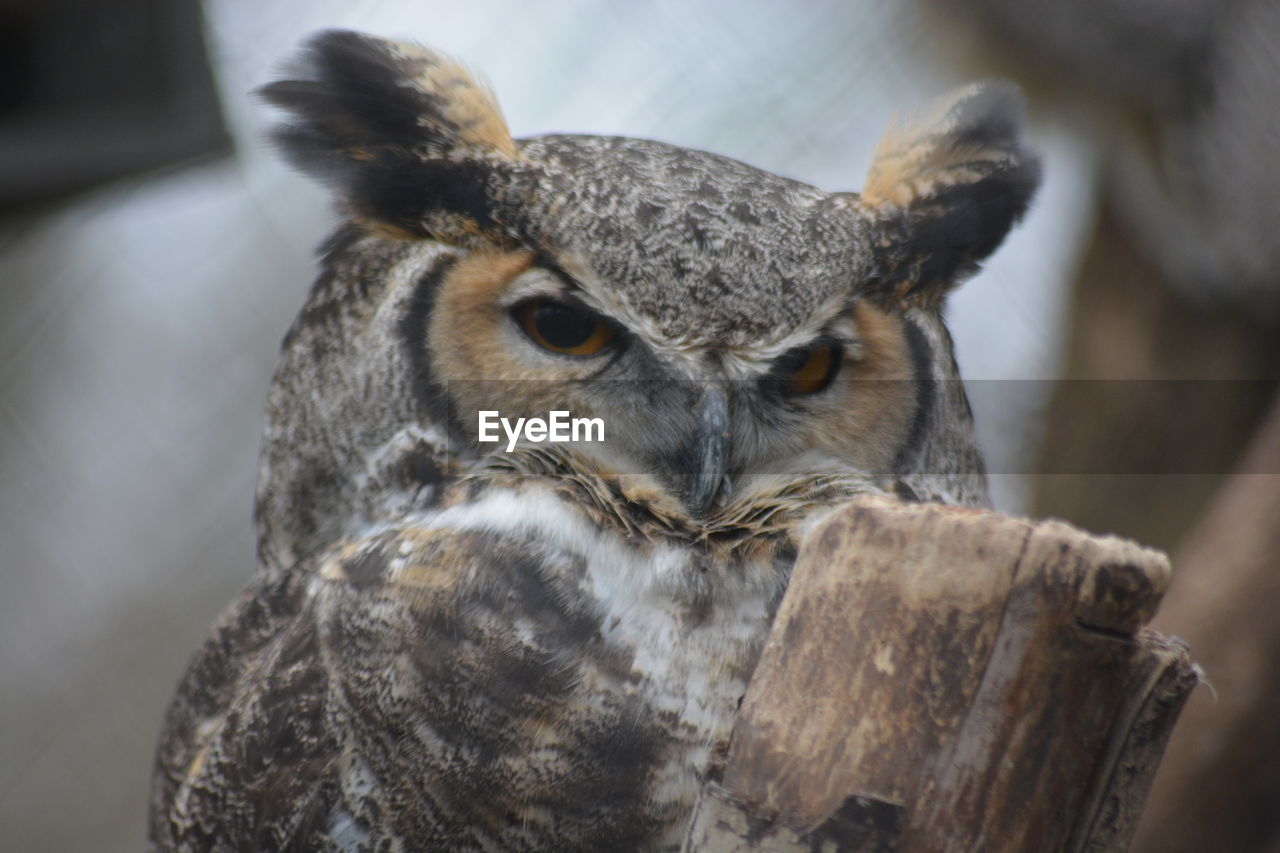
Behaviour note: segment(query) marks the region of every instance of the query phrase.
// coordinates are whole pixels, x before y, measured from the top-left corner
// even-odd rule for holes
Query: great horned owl
[[[309,42],[291,78],[265,87],[265,99],[293,115],[277,136],[291,162],[332,186],[346,220],[324,248],[322,275],[288,335],[270,396],[257,502],[261,568],[193,660],[169,713],[159,745],[150,832],[161,849],[401,849],[578,850],[669,849],[678,846],[712,746],[726,737],[806,529],[841,499],[868,491],[979,506],[987,500],[982,466],[940,307],[949,288],[995,248],[1026,207],[1038,181],[1038,162],[1019,143],[1019,96],[1007,83],[972,87],[941,104],[922,126],[895,125],[879,147],[863,193],[829,193],[711,154],[635,139],[564,135],[512,140],[491,94],[451,60],[424,49],[349,32],[325,32]],[[601,421],[605,439],[480,441],[484,411],[515,421],[561,411]]]

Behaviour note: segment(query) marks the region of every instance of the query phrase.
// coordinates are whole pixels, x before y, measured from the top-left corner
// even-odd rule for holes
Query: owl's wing
[[[323,829],[325,811],[334,798],[332,771],[338,752],[337,742],[324,714],[330,679],[319,653],[319,641],[300,574],[273,579],[261,578],[249,586],[224,614],[191,662],[166,717],[156,755],[150,824],[151,843],[160,849],[282,849]]]
[[[159,750],[151,826],[153,841],[162,848],[309,849],[327,844],[362,848],[397,838],[420,850],[473,845],[573,849],[619,849],[651,834],[664,822],[661,810],[647,807],[643,789],[663,746],[647,707],[616,688],[630,677],[630,662],[606,651],[600,623],[573,579],[585,574],[569,555],[481,532],[402,527],[337,548],[308,568],[254,584],[233,606],[192,662],[167,721]]]

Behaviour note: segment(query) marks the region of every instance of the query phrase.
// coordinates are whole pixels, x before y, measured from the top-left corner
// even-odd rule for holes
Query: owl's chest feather
[[[582,666],[578,701],[605,720],[612,714],[642,715],[652,720],[653,735],[663,743],[648,772],[647,797],[655,811],[680,810],[692,806],[712,745],[727,736],[785,585],[787,570],[770,562],[721,564],[704,550],[682,543],[638,543],[620,531],[593,524],[572,505],[552,495],[528,490],[495,489],[471,503],[446,510],[431,524],[520,540],[530,552],[538,554],[539,571],[548,575],[558,597],[573,597],[576,609],[590,613],[608,660],[623,662],[620,666]],[[532,641],[539,629],[535,623],[526,630]]]
[[[612,555],[602,554],[603,547],[591,555],[580,585],[599,610],[604,641],[629,656],[634,680],[628,686],[654,709],[691,733],[712,741],[725,736],[775,611],[781,580],[765,567],[738,567],[736,576],[698,566],[698,557],[672,548],[656,548],[635,554],[619,540]]]
[[[580,605],[593,613],[603,642],[629,658],[632,676],[626,688],[649,700],[660,712],[675,714],[684,724],[709,733],[718,726],[718,707],[730,694],[734,708],[755,661],[785,585],[789,567],[778,567],[768,554],[757,562],[720,560],[706,550],[683,542],[640,543],[624,532],[599,525],[553,494],[532,490],[495,489],[474,502],[449,508],[430,521],[430,527],[480,531],[520,542],[539,557],[539,572],[551,576],[559,594],[581,597]]]
[[[709,590],[688,575],[700,571],[688,559],[658,554],[649,565],[630,566],[626,560],[592,562],[587,577],[604,617],[604,640],[630,656],[634,680],[611,688],[636,697],[654,712],[654,718],[669,740],[661,761],[652,769],[648,796],[655,806],[688,810],[696,798],[713,745],[729,736],[733,720],[776,609],[779,583],[761,568],[752,567],[756,578],[720,579],[725,588]],[[674,585],[662,582],[668,570],[683,581]]]

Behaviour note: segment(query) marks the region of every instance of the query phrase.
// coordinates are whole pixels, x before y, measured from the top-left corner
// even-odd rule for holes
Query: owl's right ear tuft
[[[333,186],[352,217],[410,236],[465,242],[478,235],[501,231],[493,202],[493,183],[503,177],[504,167],[517,159],[517,150],[492,93],[453,59],[421,47],[384,40],[352,31],[330,30],[312,36],[289,69],[289,77],[260,88],[263,99],[291,114],[292,121],[275,129],[273,137],[294,167]]]

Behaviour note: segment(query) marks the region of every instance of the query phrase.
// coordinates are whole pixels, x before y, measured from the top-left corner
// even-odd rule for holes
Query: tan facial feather
[[[905,438],[915,407],[913,372],[902,320],[894,314],[883,311],[861,300],[853,308],[853,319],[858,329],[860,348],[858,358],[850,359],[838,380],[837,395],[831,411],[814,417],[809,425],[811,446],[846,459],[870,471],[884,471],[889,466]]]
[[[474,434],[478,410],[500,410],[502,417],[544,417],[548,411],[570,409],[575,417],[597,417],[589,402],[574,395],[573,381],[593,373],[600,364],[594,359],[574,359],[540,353],[534,344],[525,341],[509,315],[508,299],[503,298],[515,279],[530,268],[534,255],[528,251],[505,252],[474,252],[460,259],[442,282],[428,334],[433,363],[467,430]]]
[[[429,344],[434,362],[443,380],[537,379],[538,373],[513,364],[500,335],[499,324],[507,321],[500,304],[501,297],[511,280],[529,268],[534,256],[528,251],[506,252],[472,252],[461,258],[447,274],[441,283],[429,331]]]

